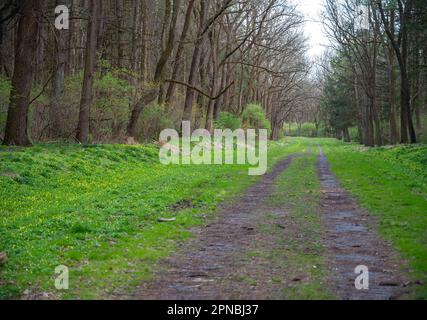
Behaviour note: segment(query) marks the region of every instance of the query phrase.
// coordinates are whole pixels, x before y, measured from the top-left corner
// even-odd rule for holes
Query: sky
[[[321,13],[323,8],[324,0],[292,0],[297,6],[298,10],[304,15],[306,21],[305,24],[305,33],[309,40],[309,50],[308,55],[313,59],[321,55],[325,50],[328,43],[328,40],[323,30],[323,26],[321,22]]]

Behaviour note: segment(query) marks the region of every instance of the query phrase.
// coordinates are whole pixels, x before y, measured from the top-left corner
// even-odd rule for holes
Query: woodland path
[[[306,285],[310,277],[300,268],[301,276],[296,276],[289,271],[289,264],[283,263],[280,252],[289,250],[289,243],[298,242],[302,244],[312,241],[309,234],[304,235],[298,222],[292,220],[287,206],[279,205],[274,201],[273,196],[277,181],[282,174],[286,175],[286,170],[294,161],[307,155],[291,155],[282,161],[256,184],[249,188],[244,196],[220,209],[215,221],[195,230],[195,237],[182,247],[177,253],[160,263],[158,272],[153,281],[142,284],[132,298],[145,300],[160,299],[172,300],[245,299],[252,300],[261,299],[288,299],[287,290]],[[320,150],[316,170],[321,183],[321,195],[314,214],[319,215],[322,226],[322,233],[319,237],[325,262],[325,274],[317,290],[330,292],[331,299],[370,299],[379,300],[398,299],[404,292],[403,286],[405,282],[398,256],[389,245],[377,235],[375,221],[341,188],[337,179],[331,172],[325,154]],[[368,266],[370,273],[370,289],[361,291],[355,289],[355,268],[360,265]],[[266,252],[266,256],[249,254],[255,250],[259,252]],[[266,257],[270,252],[270,258]]]

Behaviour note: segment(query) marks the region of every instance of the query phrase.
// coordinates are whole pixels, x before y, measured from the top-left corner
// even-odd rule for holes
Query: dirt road
[[[241,199],[222,207],[215,221],[195,230],[195,237],[174,255],[162,263],[154,280],[140,285],[133,299],[172,299],[176,300],[209,299],[286,299],[293,297],[291,293],[302,288],[310,294],[299,297],[322,297],[334,299],[395,299],[401,297],[405,281],[398,256],[377,234],[375,221],[364,211],[359,208],[354,200],[341,188],[336,178],[330,171],[326,157],[321,151],[315,170],[321,183],[320,197],[301,198],[304,209],[312,211],[303,216],[303,220],[292,213],[296,205],[290,190],[278,195],[276,191],[279,177],[286,177],[288,167],[296,160],[300,161],[308,155],[293,155],[282,161],[256,184],[251,187]],[[354,282],[357,276],[354,272],[358,265],[368,266],[370,274],[370,290],[356,290]],[[310,220],[320,219],[321,226],[303,224]],[[324,265],[312,265],[312,261],[324,261]]]

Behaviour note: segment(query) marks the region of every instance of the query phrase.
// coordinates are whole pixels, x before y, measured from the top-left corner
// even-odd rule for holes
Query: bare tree
[[[384,9],[382,0],[378,0],[377,4],[386,33],[394,49],[399,64],[401,80],[401,143],[406,143],[410,140],[411,143],[416,143],[417,139],[412,117],[411,100],[411,91],[408,70],[409,39],[408,30],[408,25],[410,21],[411,14],[413,7],[413,0],[397,0],[399,23],[400,24],[399,33],[397,39],[394,33],[394,29],[391,25],[392,21],[394,24],[394,18],[390,19],[387,19]],[[393,14],[394,10],[390,13]]]
[[[97,49],[97,41],[100,9],[98,1],[91,1],[90,11],[90,15],[88,23],[88,30],[86,44],[84,77],[81,98],[79,118],[76,137],[77,140],[82,143],[87,143],[89,138],[89,122],[90,112],[93,96],[93,83],[96,63]]]

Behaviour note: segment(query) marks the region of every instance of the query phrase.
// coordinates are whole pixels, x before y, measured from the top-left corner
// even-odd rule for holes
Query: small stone
[[[194,278],[196,279],[193,279],[193,282],[200,283],[211,283],[216,281],[212,279]]]
[[[176,220],[176,218],[160,218],[159,217],[158,222],[162,223],[173,222],[177,221]]]

